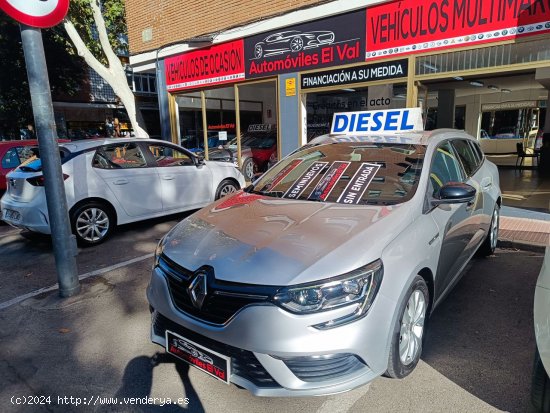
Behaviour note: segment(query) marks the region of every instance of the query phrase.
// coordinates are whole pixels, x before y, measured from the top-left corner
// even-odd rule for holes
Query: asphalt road
[[[341,395],[311,398],[258,398],[241,389],[221,383],[164,355],[161,348],[148,342],[149,318],[145,293],[152,260],[150,255],[159,239],[181,216],[122,227],[111,240],[100,246],[79,250],[78,263],[80,274],[98,274],[83,281],[82,295],[63,301],[58,299],[55,290],[3,308],[1,304],[56,282],[51,244],[47,237],[31,237],[5,226],[0,227],[0,411],[19,412],[50,411],[183,412],[331,412],[487,412],[498,411],[525,412],[529,410],[530,378],[534,348],[532,313],[534,287],[543,257],[539,253],[499,249],[493,257],[474,260],[464,277],[431,318],[423,357],[414,373],[404,380],[377,379],[368,385]],[[76,406],[72,404],[59,404],[59,396],[86,398],[157,397],[156,405]],[[53,395],[54,403],[47,405],[15,405],[10,402],[11,396]],[[173,399],[188,397],[189,404],[158,406],[166,398]]]

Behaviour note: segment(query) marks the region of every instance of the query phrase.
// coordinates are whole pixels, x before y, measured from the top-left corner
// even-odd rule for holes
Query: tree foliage
[[[28,82],[19,24],[4,13],[0,13],[0,138],[19,138],[19,128],[25,127],[27,124],[34,123]],[[54,97],[60,91],[70,96],[76,94],[81,85],[81,81],[84,75],[84,67],[81,61],[68,53],[65,43],[59,41],[57,32],[63,27],[58,27],[51,29],[43,30],[42,34],[52,93]]]
[[[22,48],[19,24],[4,13],[0,12],[0,135],[17,139],[19,128],[34,122],[23,50]],[[62,24],[42,30],[42,34],[52,95],[54,99],[59,92],[65,95],[74,96],[82,86],[82,82],[86,77],[86,65],[78,55]],[[102,63],[107,65],[107,58],[100,44],[90,5],[90,0],[71,0],[67,18],[74,25],[88,49]],[[107,30],[109,41],[118,56],[127,56],[128,52],[124,4],[123,0],[104,0],[100,5]]]
[[[67,19],[72,23],[90,52],[103,64],[107,64],[107,59],[99,41],[93,18],[92,10],[90,6],[90,0],[71,0]],[[109,41],[116,53],[121,56],[128,56],[127,34],[124,4],[123,0],[105,0],[101,2],[101,9],[107,30]],[[77,53],[75,47],[68,37],[61,24],[55,28],[58,33],[56,40],[65,44],[68,52],[74,55]]]

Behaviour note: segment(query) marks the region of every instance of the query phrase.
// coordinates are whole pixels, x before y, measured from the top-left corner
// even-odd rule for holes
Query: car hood
[[[164,255],[189,270],[194,271],[204,265],[212,266],[217,279],[234,282],[268,285],[291,285],[323,279],[350,271],[379,258],[384,247],[409,224],[412,216],[404,204],[393,206],[352,206],[333,203],[325,203],[279,199],[239,191],[235,195],[224,198],[186,218],[170,231],[164,241]]]

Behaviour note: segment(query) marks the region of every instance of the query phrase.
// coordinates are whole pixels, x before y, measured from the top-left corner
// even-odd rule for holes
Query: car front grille
[[[280,387],[274,379],[268,373],[252,352],[228,345],[203,336],[191,330],[185,328],[165,317],[156,310],[153,314],[153,330],[156,335],[164,337],[167,330],[175,333],[196,343],[209,349],[231,358],[231,373],[247,380],[258,387],[267,388],[275,388]]]
[[[194,306],[189,295],[188,288],[194,276],[193,272],[177,264],[165,256],[160,256],[158,268],[166,275],[170,292],[174,305],[181,311],[203,321],[219,325],[225,324],[237,313],[246,306],[254,304],[259,305],[269,304],[269,300],[279,287],[253,285],[227,282],[216,280],[211,268],[202,268],[207,275],[207,286],[208,292],[200,309]]]
[[[287,358],[280,358],[292,372],[295,375],[301,380],[307,382],[321,382],[346,376],[368,368],[356,355],[346,353],[323,356],[310,356]]]

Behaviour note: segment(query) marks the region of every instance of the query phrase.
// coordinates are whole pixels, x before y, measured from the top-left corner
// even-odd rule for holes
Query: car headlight
[[[350,322],[365,315],[372,304],[380,286],[383,274],[383,266],[381,260],[376,261],[345,274],[319,282],[283,288],[272,298],[276,304],[293,313],[300,314],[310,314],[339,308],[344,306],[357,305],[352,315],[352,320],[347,316],[345,322]],[[344,321],[332,320],[330,326],[324,327],[314,326],[318,328],[329,328],[336,325],[341,325]]]

